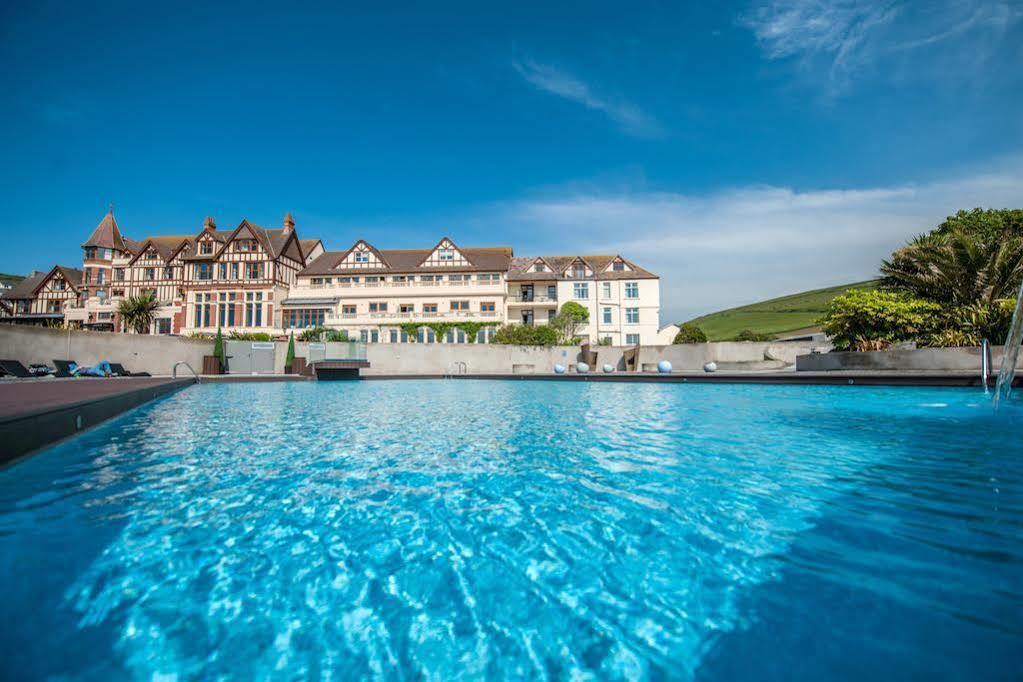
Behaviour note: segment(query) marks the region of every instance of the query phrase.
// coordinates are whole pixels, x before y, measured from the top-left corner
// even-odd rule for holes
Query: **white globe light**
[[[579,362],[576,366],[577,373],[588,373],[590,369],[589,365],[584,362]]]
[[[663,360],[658,363],[658,371],[661,373],[672,373],[672,365],[668,360]]]
[[[566,370],[565,366],[564,366],[560,364],[556,364],[553,369],[556,374],[564,374]]]
[[[716,362],[711,361],[704,365],[704,370],[709,373],[717,371],[718,367]]]

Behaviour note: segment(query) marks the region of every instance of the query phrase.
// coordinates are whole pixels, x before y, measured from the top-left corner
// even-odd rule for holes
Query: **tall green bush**
[[[551,320],[550,324],[561,336],[561,341],[568,344],[577,343],[577,330],[589,320],[589,310],[584,306],[574,301],[568,301],[563,304],[555,317]]]
[[[218,326],[214,342],[213,355],[217,359],[221,372],[226,371],[227,362],[223,337],[221,328]]]
[[[940,305],[899,292],[880,290],[852,290],[832,300],[825,315],[820,321],[824,331],[831,337],[837,350],[879,350],[896,343],[926,338],[939,328],[942,309]]]
[[[285,366],[285,373],[291,373],[295,358],[295,343],[294,332],[292,332],[289,337],[288,347],[286,351]]]

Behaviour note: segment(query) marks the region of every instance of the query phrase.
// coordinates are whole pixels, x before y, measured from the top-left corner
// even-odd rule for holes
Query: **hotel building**
[[[280,335],[318,325],[346,331],[351,338],[372,343],[431,342],[464,343],[474,331],[478,342],[487,342],[501,324],[547,324],[565,301],[576,301],[590,311],[589,321],[578,332],[584,340],[622,345],[658,343],[659,315],[659,277],[620,255],[515,257],[511,247],[462,248],[446,237],[427,249],[379,249],[361,239],[344,251],[326,251],[319,239],[300,239],[289,213],[280,229],[268,229],[244,220],[232,230],[219,230],[211,217],[194,233],[153,236],[137,241],[123,236],[111,210],[83,244],[83,270],[56,266],[47,274],[36,273],[0,296],[0,320],[21,323],[64,322],[85,328],[123,331],[116,309],[120,300],[149,292],[160,302],[151,333],[170,334],[252,332]],[[443,328],[443,339],[435,336],[437,325],[416,327],[414,323],[477,323]]]

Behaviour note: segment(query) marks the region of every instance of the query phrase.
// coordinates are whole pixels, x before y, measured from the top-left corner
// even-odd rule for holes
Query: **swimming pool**
[[[1014,402],[995,416],[980,390],[802,386],[672,385],[491,381],[382,381],[342,383],[209,384],[190,387],[0,471],[0,623],[0,679],[234,679],[489,678],[873,679],[1011,679],[1019,675],[1023,651],[1023,407]]]

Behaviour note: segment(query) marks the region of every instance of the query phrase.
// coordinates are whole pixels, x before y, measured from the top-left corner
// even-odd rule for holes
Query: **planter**
[[[215,356],[207,355],[203,357],[203,361],[202,374],[207,375],[218,375],[223,374],[222,368],[218,359]]]

